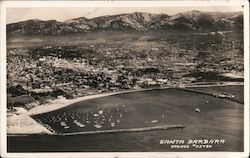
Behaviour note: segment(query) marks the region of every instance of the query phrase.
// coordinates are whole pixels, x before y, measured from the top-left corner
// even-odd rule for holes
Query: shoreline
[[[50,130],[41,124],[39,123],[30,116],[24,113],[25,109],[21,108],[19,108],[18,111],[22,111],[22,113],[17,113],[7,117],[7,134],[21,135],[26,134],[54,134]]]
[[[45,113],[50,112],[63,108],[72,104],[86,100],[99,98],[109,96],[120,94],[135,92],[145,91],[150,90],[162,89],[177,88],[181,88],[200,87],[208,87],[223,86],[244,85],[244,82],[225,82],[227,83],[205,84],[204,85],[202,84],[184,85],[176,87],[167,87],[149,88],[139,89],[129,90],[117,92],[113,92],[98,94],[80,97],[72,99],[64,99],[66,98],[60,99],[56,99],[48,103],[44,104],[42,104],[27,111],[26,114],[31,116]]]
[[[194,85],[189,85],[174,87],[169,87],[151,88],[135,90],[130,90],[118,92],[100,94],[88,96],[81,97],[69,100],[64,98],[59,99],[49,102],[51,103],[46,104],[33,108],[28,111],[22,108],[17,108],[17,111],[8,116],[8,120],[14,125],[10,126],[6,129],[14,132],[6,132],[11,135],[13,134],[16,135],[30,135],[34,134],[38,135],[43,134],[56,135],[52,129],[52,131],[45,126],[39,123],[32,118],[32,115],[36,115],[45,113],[57,110],[73,104],[79,102],[90,99],[92,99],[121,94],[134,92],[138,92],[154,90],[161,90],[175,88],[185,90],[184,88],[195,87],[215,87],[244,85],[243,83],[226,83],[220,84],[216,83],[218,84]],[[22,126],[26,122],[32,122],[32,124],[28,125],[32,128]],[[111,130],[111,131],[102,132],[102,131],[98,133],[104,133],[109,132],[107,133],[111,133],[115,132]],[[31,127],[38,127],[39,125],[39,130],[33,130],[36,129]],[[94,131],[90,131],[86,133],[86,134],[90,133],[90,135]],[[19,125],[15,125],[17,121]],[[18,133],[17,131],[13,129],[18,129]],[[129,129],[125,129],[126,132]],[[80,134],[84,134],[85,133],[78,133]],[[22,118],[24,119],[19,119],[17,118]]]
[[[191,85],[184,85],[176,87],[167,87],[149,88],[139,89],[129,90],[117,92],[113,92],[98,94],[80,97],[72,99],[64,99],[66,98],[60,99],[56,99],[49,103],[43,104],[33,108],[25,112],[29,116],[41,114],[54,111],[71,105],[72,104],[86,100],[99,98],[109,96],[127,93],[144,91],[165,89],[174,88],[182,88],[201,87],[206,87],[225,86],[244,85],[244,83],[242,82],[227,82],[227,83],[220,84],[222,83],[199,85],[195,84]]]

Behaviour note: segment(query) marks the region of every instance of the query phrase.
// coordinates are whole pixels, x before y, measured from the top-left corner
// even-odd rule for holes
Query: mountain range
[[[239,30],[243,30],[243,12],[230,12],[226,13],[218,12],[211,12],[189,11],[190,12],[179,13],[174,15],[160,14],[142,13],[138,12],[127,14],[123,14],[107,16],[102,16],[90,19],[84,17],[68,20],[61,22],[54,20],[43,21],[36,19],[19,22],[15,23],[7,24],[7,36],[28,35],[59,35],[77,33],[81,33],[97,31],[122,30],[121,31],[186,31],[218,31]]]

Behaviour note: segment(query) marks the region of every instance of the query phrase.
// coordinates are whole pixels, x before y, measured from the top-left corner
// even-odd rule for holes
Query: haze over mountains
[[[8,24],[7,27],[7,32],[8,36],[37,35],[59,35],[77,33],[81,33],[99,31],[121,30],[122,31],[201,31],[220,31],[239,30],[243,30],[243,12],[231,12],[227,13],[215,12],[211,12],[189,11],[190,12],[181,13],[170,16],[165,14],[161,14],[141,13],[137,12],[129,14],[123,14],[107,16],[103,16],[90,19],[83,17],[69,20],[61,22],[54,20],[44,21],[35,19],[16,23]]]

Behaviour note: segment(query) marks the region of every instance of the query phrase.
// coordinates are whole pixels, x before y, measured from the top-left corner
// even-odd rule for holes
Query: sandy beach
[[[221,150],[240,151],[243,149],[243,126],[244,106],[232,100],[225,98],[220,98],[205,94],[203,93],[222,93],[235,94],[235,99],[243,100],[237,97],[243,95],[243,86],[205,86],[207,87],[191,88],[188,89],[201,91],[202,93],[191,92],[182,90],[182,88],[175,88],[152,90],[114,95],[81,101],[61,109],[42,114],[30,116],[35,120],[41,124],[52,129],[56,136],[47,134],[42,135],[40,134],[35,135],[8,137],[9,144],[13,146],[9,151],[19,151],[23,150],[32,151],[90,151],[97,149],[96,151],[108,151],[112,150],[119,151],[122,147],[123,151],[133,151],[133,146],[141,147],[141,151],[146,151],[149,144],[157,143],[149,149],[166,151],[166,146],[158,145],[160,140],[165,138],[170,139],[198,139],[202,138],[213,139],[223,139],[227,140],[224,146],[214,146],[213,150],[217,151]],[[163,129],[147,131],[147,129],[153,129],[156,127],[162,127],[182,124],[186,127],[182,129]],[[197,107],[201,110],[196,112]],[[19,144],[21,147],[14,145]]]
[[[102,94],[93,95],[80,97],[79,98],[69,99],[63,98],[54,100],[50,102],[33,108],[27,111],[27,114],[30,115],[35,115],[44,113],[49,112],[60,109],[62,108],[78,102],[90,99],[92,99],[109,96],[118,94],[134,92],[139,91],[151,90],[156,89],[163,89],[172,88],[170,87],[164,87],[162,88],[152,88],[135,90],[131,90],[119,92],[104,93]],[[220,86],[239,85],[243,85],[243,83],[241,82],[228,82],[222,84],[220,83],[212,85],[211,84],[207,85],[184,85],[180,86],[180,88],[191,87],[207,87]]]
[[[11,114],[7,119],[8,121],[8,125],[7,130],[8,130],[8,134],[41,134],[39,133],[53,134],[53,132],[52,132],[42,125],[36,121],[30,116],[35,115],[36,115],[54,111],[71,105],[82,101],[104,97],[109,96],[120,94],[133,92],[140,91],[144,91],[156,89],[167,89],[171,87],[165,87],[163,88],[157,88],[145,89],[133,90],[118,92],[100,94],[88,96],[81,97],[73,99],[60,98],[60,99],[53,100],[45,104],[36,107],[29,110],[28,111],[22,108],[17,108],[18,110],[14,113],[16,114]],[[218,86],[218,84],[214,84],[212,85],[197,85],[183,86],[179,88],[198,87],[211,87]],[[219,84],[219,86],[240,85],[244,84],[242,83],[229,82],[227,83]]]
[[[35,115],[44,113],[49,112],[60,109],[62,108],[81,101],[91,99],[102,97],[113,95],[119,93],[106,93],[104,94],[100,94],[88,96],[81,97],[73,99],[69,99],[63,98],[54,100],[50,102],[33,108],[27,111],[27,114],[30,115]]]
[[[7,119],[7,133],[12,135],[13,134],[20,134],[18,135],[27,134],[53,134],[53,133],[29,116],[30,115],[25,114],[25,112],[26,110],[22,108],[18,108],[18,111],[20,111],[20,113],[13,114],[8,116]]]

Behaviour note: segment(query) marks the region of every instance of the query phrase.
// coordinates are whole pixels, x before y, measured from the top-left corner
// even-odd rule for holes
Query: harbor
[[[172,139],[225,139],[223,146],[215,145],[212,150],[215,151],[229,150],[227,151],[243,150],[243,134],[244,105],[239,103],[244,101],[240,97],[243,92],[243,86],[235,85],[236,86],[199,87],[199,91],[203,91],[204,93],[199,93],[173,88],[132,92],[84,100],[54,111],[30,116],[36,121],[48,129],[52,134],[9,135],[8,137],[9,151],[84,151],[134,151],[130,146],[136,146],[136,151],[175,151],[170,148],[159,144],[159,140],[167,138]],[[220,93],[234,94],[235,90],[241,94],[235,94],[234,98],[240,101],[234,101],[227,98],[219,98],[215,96],[204,94],[216,92]],[[188,150],[184,148],[179,151]],[[202,149],[205,151],[209,149]],[[21,146],[20,144],[26,144]]]

